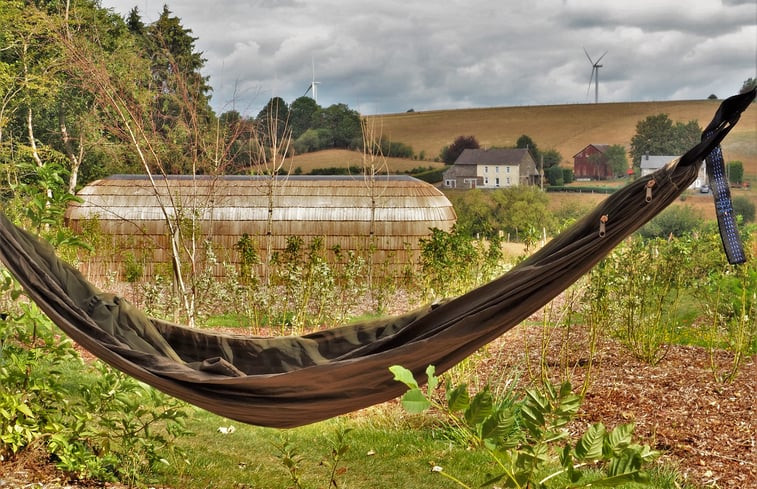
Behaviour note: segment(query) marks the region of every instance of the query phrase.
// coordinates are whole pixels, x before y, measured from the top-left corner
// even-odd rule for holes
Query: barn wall
[[[259,256],[266,261],[266,249],[281,253],[286,247],[288,237],[295,236],[302,238],[307,246],[315,237],[322,237],[327,258],[337,260],[330,250],[337,245],[343,252],[352,251],[364,254],[370,249],[374,264],[390,264],[395,271],[417,262],[419,255],[419,239],[430,235],[431,227],[450,230],[456,219],[452,205],[438,189],[422,181],[406,176],[379,177],[373,184],[360,177],[334,177],[294,176],[277,178],[241,176],[213,178],[176,176],[156,180],[156,187],[143,175],[119,175],[93,182],[77,194],[84,202],[72,204],[66,214],[67,221],[74,230],[81,231],[88,226],[98,228],[102,242],[98,256],[82,256],[80,267],[90,280],[123,279],[126,260],[136,260],[142,265],[147,278],[170,269],[170,242],[161,203],[170,216],[181,216],[186,224],[195,216],[199,235],[211,242],[218,262],[213,272],[220,277],[225,273],[224,264],[238,266],[241,258],[235,246],[245,233],[256,243]],[[271,231],[269,235],[269,213],[271,218]]]

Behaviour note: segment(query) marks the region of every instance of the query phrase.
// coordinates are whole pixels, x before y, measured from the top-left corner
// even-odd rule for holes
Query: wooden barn
[[[354,251],[370,257],[376,264],[388,264],[394,268],[417,262],[419,255],[419,240],[430,235],[431,228],[450,230],[456,220],[454,209],[446,197],[432,185],[408,176],[380,176],[372,180],[361,176],[290,176],[273,178],[261,176],[183,176],[155,177],[154,185],[146,175],[117,175],[92,182],[77,193],[82,202],[71,205],[65,214],[69,226],[78,231],[97,230],[101,241],[97,255],[84,258],[80,266],[89,279],[123,279],[126,261],[139,262],[145,278],[170,268],[171,246],[164,211],[171,216],[179,216],[184,229],[194,220],[202,244],[212,243],[214,275],[224,274],[224,264],[238,265],[240,261],[239,242],[247,234],[263,262],[269,252],[282,252],[290,237],[300,237],[306,245],[316,238],[322,239],[324,248],[333,259],[331,250],[337,247],[343,252]]]
[[[604,144],[590,144],[581,150],[580,152],[573,156],[574,162],[574,174],[576,179],[582,179],[603,180],[613,178],[613,173],[605,153],[611,145]]]

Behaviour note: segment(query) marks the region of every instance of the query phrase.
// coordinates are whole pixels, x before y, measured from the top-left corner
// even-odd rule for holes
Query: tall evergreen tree
[[[156,104],[155,123],[158,128],[163,129],[174,126],[177,119],[188,114],[182,114],[182,108],[190,108],[207,123],[213,113],[209,105],[211,88],[208,82],[209,78],[202,75],[201,71],[206,61],[200,52],[195,51],[195,42],[198,38],[191,36],[192,30],[183,27],[180,20],[165,5],[157,21],[146,27],[147,56],[152,62],[152,89],[156,94]]]

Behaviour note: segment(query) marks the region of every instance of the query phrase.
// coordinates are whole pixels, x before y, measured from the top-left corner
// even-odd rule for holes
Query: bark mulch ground
[[[657,463],[675,467],[688,483],[696,487],[714,487],[722,489],[757,488],[757,355],[746,358],[735,379],[729,383],[717,381],[711,366],[713,361],[719,372],[724,372],[733,357],[722,351],[716,351],[712,357],[708,348],[688,346],[671,346],[662,361],[656,365],[650,365],[636,358],[616,341],[605,338],[597,347],[590,382],[575,429],[582,431],[589,424],[601,422],[608,428],[631,422],[636,423],[635,436],[640,443],[649,445],[662,453]],[[496,365],[486,365],[488,369],[523,368],[528,361],[533,375],[539,375],[541,328],[520,326],[491,345],[502,350],[488,356],[495,359]],[[586,340],[579,335],[566,342],[558,337],[549,342],[545,359],[552,378],[558,380],[568,368],[573,388],[580,388],[588,367],[589,349]]]

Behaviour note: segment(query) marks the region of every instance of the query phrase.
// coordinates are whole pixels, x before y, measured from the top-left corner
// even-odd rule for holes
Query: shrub
[[[735,196],[732,200],[733,208],[735,214],[741,216],[744,223],[749,223],[755,221],[755,204],[750,200],[746,197],[742,196]]]
[[[574,170],[569,168],[563,168],[562,170],[563,174],[563,178],[564,184],[568,184],[573,183],[575,179]]]
[[[558,166],[547,168],[545,170],[545,176],[549,184],[555,186],[561,186],[565,184],[563,169]]]
[[[743,163],[740,161],[732,161],[727,163],[727,167],[729,179],[729,183],[735,184],[739,184],[743,183],[744,171]]]
[[[680,237],[698,230],[702,226],[703,222],[700,214],[695,211],[692,207],[677,205],[668,208],[662,212],[639,230],[638,233],[645,238],[667,238],[671,236]]]
[[[0,456],[6,458],[19,453],[31,446],[44,446],[60,469],[76,477],[103,480],[121,480],[131,484],[140,481],[165,460],[168,452],[174,451],[173,440],[186,434],[183,422],[186,416],[182,403],[159,393],[98,362],[93,365],[84,364],[69,339],[61,339],[51,322],[34,306],[20,299],[21,291],[4,270],[0,287],[4,295],[10,296],[14,303],[4,304],[10,314],[0,322],[0,383],[3,387],[0,397]],[[72,384],[63,381],[74,377],[78,383]]]
[[[688,264],[691,256],[691,238],[668,239],[657,238],[646,240],[636,236],[620,244],[589,277],[602,283],[614,321],[607,326],[613,328],[613,332],[629,349],[634,355],[650,364],[657,364],[665,357],[683,324],[679,314],[681,305],[682,294],[691,280],[691,268]]]
[[[496,399],[488,387],[471,396],[465,384],[454,386],[447,383],[445,399],[437,402],[434,394],[439,382],[433,366],[426,368],[427,386],[423,391],[410,371],[400,366],[394,366],[389,369],[409,389],[402,398],[403,408],[412,413],[419,413],[433,407],[440,411],[454,430],[462,435],[460,439],[472,448],[485,450],[495,464],[497,473],[488,477],[481,487],[495,484],[505,487],[574,487],[615,486],[630,482],[648,485],[648,475],[642,468],[656,453],[648,447],[632,443],[634,424],[619,425],[610,432],[601,423],[593,424],[573,444],[566,426],[575,417],[581,404],[581,398],[572,393],[571,386],[567,381],[558,387],[545,380],[543,389],[527,389],[525,397],[517,401]],[[436,465],[432,470],[464,487],[473,487],[454,475],[445,472],[442,466]]]

